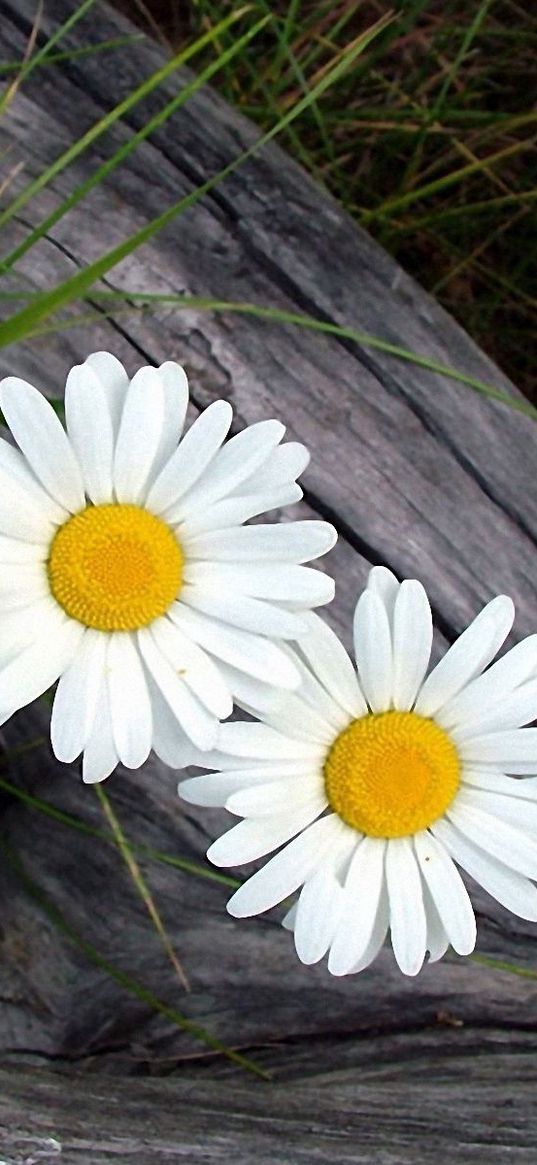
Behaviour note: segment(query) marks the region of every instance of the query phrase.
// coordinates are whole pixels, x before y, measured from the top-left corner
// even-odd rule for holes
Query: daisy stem
[[[28,893],[57,928],[67,939],[86,955],[90,962],[102,969],[118,984],[154,1011],[160,1014],[181,1029],[240,1067],[265,1080],[270,1080],[270,1074],[257,1063],[224,1044],[205,1029],[162,1001],[150,990],[126,973],[112,964],[70,925],[55,905],[49,901],[39,885],[32,879],[25,869],[18,855],[4,839],[0,837],[0,850]]]
[[[137,891],[147,911],[171,964],[175,971],[179,980],[186,991],[190,991],[190,984],[182,966],[174,950],[159,913],[152,895],[126,838],[120,823],[109,799],[101,785],[97,783],[95,791],[105,818],[109,825],[117,847],[125,863]]]

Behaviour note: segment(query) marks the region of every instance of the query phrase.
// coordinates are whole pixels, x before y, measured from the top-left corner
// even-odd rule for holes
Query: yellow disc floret
[[[393,838],[410,835],[429,826],[442,815],[454,799],[460,784],[460,765],[457,751],[449,736],[434,722],[413,712],[388,711],[383,713],[367,715],[354,721],[337,737],[328,754],[324,768],[326,791],[331,807],[347,824],[372,837]]]
[[[87,626],[104,631],[129,631],[146,626],[165,613],[180,591],[184,557],[172,529],[158,517],[133,504],[104,504],[88,507],[72,517],[59,528],[52,542],[47,567],[52,595],[69,616]]]

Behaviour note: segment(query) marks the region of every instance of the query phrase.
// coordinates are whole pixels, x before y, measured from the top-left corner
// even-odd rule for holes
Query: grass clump
[[[514,0],[395,0],[393,22],[282,137],[283,143],[364,227],[454,315],[529,397],[537,400],[537,385],[529,341],[537,315],[535,203],[537,195],[536,112],[531,103],[537,35],[537,16]],[[313,0],[264,0],[256,6],[273,16],[260,36],[252,40],[215,81],[222,94],[266,130],[318,81],[367,27],[387,13],[388,5],[373,2]],[[122,0],[121,6],[153,32],[182,44],[210,29],[237,6],[232,1],[192,0],[184,7],[165,0]],[[208,51],[222,51],[238,31],[231,27]]]

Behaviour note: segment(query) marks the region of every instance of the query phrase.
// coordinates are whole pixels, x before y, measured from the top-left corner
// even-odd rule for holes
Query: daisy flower
[[[301,564],[326,552],[337,538],[332,526],[316,520],[244,527],[246,520],[302,497],[295,479],[309,461],[305,446],[293,442],[280,446],[285,427],[274,419],[253,424],[223,445],[232,420],[232,407],[222,399],[211,404],[182,435],[189,395],[186,374],[175,362],[140,369],[131,381],[116,357],[101,351],[70,371],[65,392],[66,431],[43,394],[24,381],[10,376],[0,383],[0,407],[20,450],[0,439],[0,723],[58,681],[52,710],[51,737],[56,758],[70,763],[83,751],[83,777],[87,783],[104,779],[120,761],[131,769],[142,765],[152,748],[167,763],[178,767],[188,762],[192,744],[203,750],[214,746],[219,720],[231,714],[234,688],[266,680],[290,690],[299,683],[298,670],[279,642],[303,631],[301,612],[333,598],[332,579]]]
[[[285,847],[236,891],[227,907],[234,917],[252,916],[277,904],[301,887],[300,896],[283,923],[293,934],[299,959],[310,965],[328,953],[328,968],[335,976],[362,971],[377,957],[389,929],[395,958],[404,974],[416,975],[428,950],[432,962],[442,957],[450,944],[460,955],[472,952],[477,934],[473,907],[455,862],[514,915],[537,922],[537,891],[530,879],[537,878],[537,776],[537,728],[521,728],[537,716],[537,635],[529,636],[489,667],[513,624],[512,599],[501,595],[488,604],[427,676],[432,640],[432,616],[424,587],[415,580],[398,581],[388,569],[375,567],[355,610],[354,635],[357,672],[336,635],[313,613],[307,614],[308,632],[299,638],[296,660],[303,676],[301,690],[267,702],[258,722],[221,725],[217,753],[198,762],[217,771],[182,782],[179,793],[193,804],[222,806],[245,819],[211,845],[207,856],[218,866],[233,866],[262,857],[278,847]]]

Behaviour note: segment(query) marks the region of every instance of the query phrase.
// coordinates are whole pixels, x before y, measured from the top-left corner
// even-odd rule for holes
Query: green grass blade
[[[532,418],[537,420],[537,408],[529,402],[507,394],[490,384],[435,361],[418,353],[354,328],[335,324],[309,316],[254,304],[166,293],[124,292],[116,291],[93,291],[90,298],[96,305],[121,304],[119,309],[74,317],[31,330],[27,334],[29,338],[82,326],[110,317],[119,311],[123,314],[129,311],[149,309],[162,305],[175,306],[179,310],[194,308],[206,311],[229,312],[254,316],[259,319],[302,327],[352,340],[366,347],[385,352],[407,363],[411,363],[467,387],[484,396]],[[36,294],[20,292],[0,294],[0,301],[12,299],[17,301],[37,298]]]
[[[66,61],[71,61],[99,53],[128,47],[146,39],[144,33],[137,33],[114,38],[92,45],[82,46],[76,49],[50,54],[41,60],[38,65],[46,67]],[[22,66],[19,60],[0,63],[0,77],[18,72]]]
[[[91,826],[79,818],[64,812],[48,802],[0,777],[0,789],[21,801],[29,807],[60,824],[109,844],[113,843],[112,834]],[[223,874],[207,866],[135,843],[132,848],[140,856],[169,866],[193,876],[217,883],[235,890],[242,884],[239,880]],[[43,737],[36,741],[9,751],[9,758],[18,756],[41,743],[47,743]]]
[[[96,0],[84,0],[79,6],[48,40],[44,46],[35,54],[31,55],[27,61],[23,62],[19,72],[15,79],[4,92],[0,98],[0,117],[4,111],[15,93],[31,74],[33,70],[45,61],[54,45],[85,15],[94,4]]]
[[[473,42],[481,28],[493,0],[482,0],[469,27],[467,28],[458,51],[451,65],[448,69],[436,99],[428,111],[423,127],[416,140],[413,154],[400,186],[401,190],[407,190],[411,185],[421,162],[424,144],[430,126],[441,119],[448,92],[454,83]]]
[[[386,27],[392,18],[388,15],[375,23],[352,48],[294,107],[281,117],[277,124],[264,134],[247,150],[195,190],[94,262],[49,292],[40,293],[31,304],[0,325],[0,347],[22,339],[44,319],[74,300],[86,295],[91,286],[116,266],[119,262],[145,243],[182,213],[214,188],[297,118],[339,78],[345,73],[353,61],[378,34]]]
[[[505,160],[532,148],[535,143],[535,138],[522,141],[517,141],[481,159],[476,160],[416,189],[409,191],[404,194],[388,200],[376,209],[363,211],[361,215],[361,224],[367,224],[376,220],[387,220],[395,214],[416,202],[421,201],[461,183],[465,179]]]
[[[243,1069],[265,1080],[270,1079],[270,1074],[258,1064],[225,1045],[199,1024],[193,1022],[175,1008],[163,1002],[150,990],[119,968],[112,964],[67,921],[59,910],[48,898],[42,889],[26,871],[19,856],[4,839],[0,837],[0,850],[30,896],[64,937],[84,954],[93,965],[97,966],[131,995],[157,1013],[213,1050]]]
[[[172,74],[210,44],[221,28],[227,28],[245,12],[244,8],[231,14],[217,28],[213,29],[168,61],[148,78],[112,110],[97,122],[23,190],[0,215],[0,229],[22,209],[22,208],[103,134],[127,113],[148,96]],[[205,79],[212,77],[221,63],[220,59],[190,83],[122,147],[70,196],[32,233],[29,239],[3,260],[2,269],[6,270],[96,185],[100,182],[191,96]],[[234,55],[263,27],[268,18],[257,23],[248,34],[234,45],[229,54]]]
[[[392,229],[398,234],[411,233],[422,228],[459,218],[465,219],[476,214],[484,214],[505,206],[534,202],[537,198],[537,188],[518,192],[514,192],[485,200],[473,202],[468,201],[463,206],[452,206],[409,221],[403,224],[394,224]]]
[[[528,401],[511,396],[480,380],[403,347],[351,327],[342,326],[308,316],[254,304],[169,294],[153,294],[113,291],[93,293],[92,298],[99,303],[130,300],[138,302],[142,306],[160,303],[185,308],[197,308],[201,310],[221,312],[231,312],[253,316],[261,320],[293,325],[349,339],[366,347],[387,353],[405,362],[410,363],[463,385],[486,397],[537,420],[537,409]]]
[[[537,970],[520,966],[505,960],[499,960],[489,956],[475,953],[469,956],[471,961],[481,965],[512,974],[524,978],[537,979]]]

